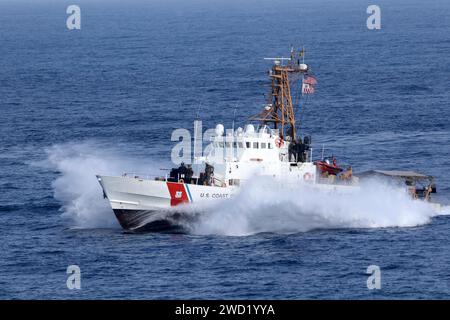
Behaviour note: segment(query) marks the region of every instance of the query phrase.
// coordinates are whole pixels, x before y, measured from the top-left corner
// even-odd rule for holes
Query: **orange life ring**
[[[313,176],[313,175],[308,172],[303,175],[303,179],[306,181],[308,181],[312,180]]]
[[[284,142],[282,138],[278,137],[275,139],[275,145],[279,148],[281,148],[284,144]]]

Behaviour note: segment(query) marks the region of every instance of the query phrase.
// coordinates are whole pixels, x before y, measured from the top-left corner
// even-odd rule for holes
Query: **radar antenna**
[[[250,118],[250,120],[259,121],[266,125],[273,124],[274,129],[280,129],[280,136],[285,140],[288,136],[292,141],[296,140],[296,123],[290,82],[294,79],[297,81],[303,77],[289,77],[294,74],[301,75],[308,73],[308,66],[302,62],[300,62],[300,58],[304,55],[304,48],[299,53],[292,49],[290,57],[263,58],[267,60],[273,61],[273,65],[269,73],[269,77],[271,80],[271,85],[268,97],[268,103],[262,112]]]

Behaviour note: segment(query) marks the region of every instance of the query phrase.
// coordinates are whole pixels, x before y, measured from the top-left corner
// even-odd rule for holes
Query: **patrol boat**
[[[248,181],[259,175],[273,177],[277,182],[295,187],[299,184],[308,184],[314,187],[345,190],[353,187],[358,179],[352,175],[352,168],[330,171],[323,163],[313,162],[312,157],[311,137],[307,135],[300,136],[297,131],[296,116],[302,96],[314,93],[317,82],[308,65],[304,63],[304,50],[298,51],[292,49],[289,58],[264,58],[274,63],[269,71],[270,87],[267,103],[260,113],[249,118],[249,123],[245,127],[225,131],[223,124],[216,125],[215,133],[211,139],[209,151],[193,158],[194,166],[182,163],[179,167],[173,169],[164,177],[156,177],[150,178],[142,175],[126,173],[120,176],[97,175],[98,180],[103,190],[104,197],[108,199],[119,222],[124,229],[133,231],[146,230],[158,231],[178,229],[177,214],[183,206],[195,202],[212,202],[230,198],[246,185]]]

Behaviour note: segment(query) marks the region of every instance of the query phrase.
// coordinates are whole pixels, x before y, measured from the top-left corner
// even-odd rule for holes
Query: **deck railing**
[[[150,180],[154,180],[158,178],[160,178],[166,181],[167,181],[168,177],[168,175],[167,173],[163,175],[152,174],[144,173],[130,172],[126,172],[122,174],[123,177],[127,177],[137,179]]]

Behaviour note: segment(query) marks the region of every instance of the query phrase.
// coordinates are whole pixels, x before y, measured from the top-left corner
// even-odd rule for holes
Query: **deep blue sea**
[[[320,217],[295,205],[295,201],[283,202],[275,195],[264,195],[273,205],[225,203],[219,211],[234,219],[220,219],[206,231],[181,235],[124,233],[118,225],[96,181],[95,173],[112,174],[138,170],[149,172],[170,166],[171,133],[174,128],[192,128],[197,113],[207,129],[219,122],[230,128],[233,120],[240,126],[266,102],[268,62],[262,58],[289,54],[290,45],[305,46],[307,60],[318,80],[316,92],[300,112],[301,132],[312,134],[316,157],[322,146],[359,172],[370,169],[397,169],[416,170],[437,177],[437,200],[448,205],[450,198],[450,3],[446,0],[308,1],[299,0],[141,1],[4,1],[0,0],[0,299],[428,299],[450,299],[450,215],[428,215],[395,202],[386,201],[385,197],[355,199],[355,204],[321,206]],[[81,7],[81,30],[66,29],[66,8],[73,3]],[[368,30],[366,8],[373,3],[381,7],[381,30]],[[66,285],[68,265],[78,265],[81,270],[81,290],[69,290]],[[368,290],[366,269],[370,265],[380,266],[382,289]],[[278,223],[291,228],[286,233]]]

